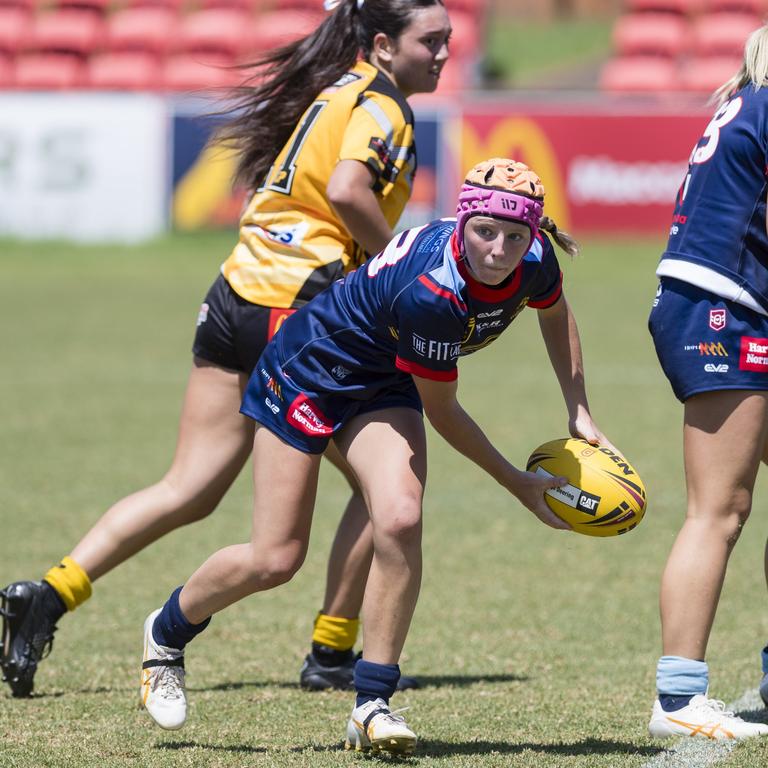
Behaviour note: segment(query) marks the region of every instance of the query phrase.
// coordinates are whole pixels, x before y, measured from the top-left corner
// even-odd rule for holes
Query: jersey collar
[[[460,253],[458,247],[457,234],[455,230],[450,239],[451,250],[459,273],[466,283],[470,296],[486,303],[495,303],[508,299],[519,290],[522,278],[523,260],[504,282],[497,286],[489,286],[478,281],[470,274]]]

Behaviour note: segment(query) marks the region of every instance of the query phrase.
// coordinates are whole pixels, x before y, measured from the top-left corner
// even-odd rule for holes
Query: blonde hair
[[[539,229],[548,232],[560,248],[573,258],[579,255],[581,249],[577,241],[570,235],[566,232],[559,230],[554,220],[547,216],[543,216],[540,221],[539,225]]]
[[[713,93],[710,102],[720,105],[727,101],[734,92],[751,83],[758,89],[763,86],[768,84],[768,25],[764,25],[751,33],[745,44],[744,59],[739,71]]]

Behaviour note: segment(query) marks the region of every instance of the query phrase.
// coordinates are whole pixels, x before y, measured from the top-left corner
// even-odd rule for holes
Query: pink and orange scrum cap
[[[458,197],[457,214],[457,242],[460,253],[464,254],[464,229],[469,218],[476,215],[482,215],[518,221],[527,225],[531,231],[529,248],[537,234],[543,211],[544,186],[536,173],[522,163],[507,158],[491,158],[475,165],[467,174]]]

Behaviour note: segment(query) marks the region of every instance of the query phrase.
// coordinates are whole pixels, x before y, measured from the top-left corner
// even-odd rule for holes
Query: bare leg
[[[684,445],[688,500],[686,520],[675,541],[662,578],[661,606],[663,654],[703,660],[715,614],[729,557],[751,510],[753,486],[766,441],[768,414],[768,394],[745,391],[720,391],[693,396],[685,405]]]
[[[352,470],[332,442],[325,455],[346,477],[353,491],[338,526],[328,561],[326,587],[322,613],[330,616],[356,619],[360,614],[366,585],[373,555],[373,545],[372,528],[367,507]]]
[[[202,519],[213,511],[240,471],[250,452],[253,439],[253,422],[239,413],[242,392],[247,383],[248,375],[224,369],[200,359],[195,359],[187,388],[181,416],[176,452],[170,469],[162,480],[119,501],[104,514],[76,546],[70,555],[94,581],[162,536],[180,526]]]
[[[213,614],[255,592],[266,590],[288,581],[302,564],[307,549],[321,455],[303,453],[285,443],[268,430],[257,425],[253,448],[254,504],[252,537],[249,543],[226,547],[213,554],[187,581],[179,596],[179,604],[183,613],[192,624],[199,624]]]
[[[426,442],[422,417],[417,411],[406,408],[397,408],[363,415],[353,420],[342,432],[336,442],[358,478],[371,515],[373,526],[374,554],[366,589],[363,609],[366,625],[364,656],[366,660],[382,664],[397,664],[408,631],[420,588],[421,572],[421,506],[426,477]]]

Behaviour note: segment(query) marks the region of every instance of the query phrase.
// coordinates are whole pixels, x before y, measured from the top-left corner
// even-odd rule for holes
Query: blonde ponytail
[[[560,248],[573,258],[579,255],[580,251],[580,247],[577,241],[566,232],[559,230],[554,220],[547,216],[543,216],[539,223],[539,229],[546,231],[554,240]]]
[[[757,89],[768,84],[768,25],[764,25],[750,34],[745,45],[744,59],[739,71],[713,93],[710,101],[719,106],[728,100],[733,93],[751,82]]]

